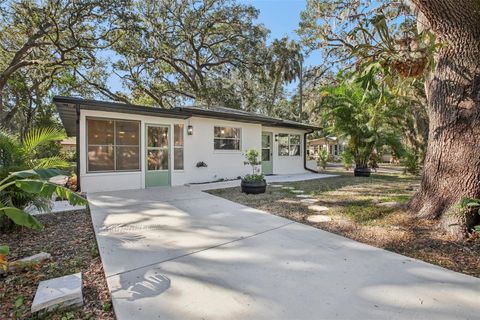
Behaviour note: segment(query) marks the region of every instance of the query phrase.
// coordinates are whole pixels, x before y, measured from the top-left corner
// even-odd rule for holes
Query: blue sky
[[[286,36],[297,41],[299,38],[295,31],[299,27],[300,17],[300,13],[306,8],[306,0],[238,0],[239,3],[247,4],[251,5],[260,10],[259,16],[257,21],[265,25],[271,32],[269,37],[269,41]],[[306,65],[312,65],[319,64],[319,56],[314,53],[305,60]]]

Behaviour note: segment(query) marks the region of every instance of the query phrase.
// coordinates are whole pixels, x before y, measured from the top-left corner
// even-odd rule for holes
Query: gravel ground
[[[11,253],[7,258],[11,261],[32,255],[43,251],[51,254],[52,258],[37,265],[33,265],[0,279],[0,319],[34,319],[38,317],[30,313],[31,304],[40,281],[78,272],[83,272],[83,283],[84,307],[71,310],[47,314],[44,318],[49,319],[115,319],[108,289],[96,243],[88,209],[65,213],[47,214],[36,217],[46,228],[40,232],[28,229],[18,229],[9,233],[0,235],[0,244],[10,246]]]

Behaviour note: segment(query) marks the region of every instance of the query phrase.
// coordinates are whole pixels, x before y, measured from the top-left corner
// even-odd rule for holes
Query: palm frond
[[[23,141],[23,145],[22,147],[25,153],[30,154],[34,154],[37,148],[50,142],[55,141],[63,140],[66,136],[64,132],[58,129],[52,127],[50,128],[37,128],[33,129],[28,133]]]
[[[47,169],[51,168],[64,169],[69,169],[70,165],[67,161],[62,158],[58,156],[52,156],[54,157],[43,158],[32,160],[33,168],[36,169]]]

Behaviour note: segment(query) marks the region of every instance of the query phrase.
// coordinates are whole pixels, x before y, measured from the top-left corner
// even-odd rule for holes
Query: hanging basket
[[[395,70],[399,74],[403,77],[417,77],[423,74],[426,67],[428,61],[426,57],[420,57],[422,58],[411,59],[399,60],[395,60],[390,63],[391,68]]]
[[[405,77],[417,77],[423,74],[428,62],[426,51],[426,48],[421,46],[415,38],[406,37],[396,41],[396,48],[397,52],[394,57],[390,58],[390,67],[397,72],[400,76]]]

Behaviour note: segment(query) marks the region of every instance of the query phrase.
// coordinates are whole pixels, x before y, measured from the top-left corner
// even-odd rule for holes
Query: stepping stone
[[[308,209],[311,210],[319,212],[328,211],[329,209],[328,207],[317,205],[311,205],[313,206],[308,206]]]
[[[306,198],[308,199],[304,199],[300,200],[301,203],[309,205],[312,204],[316,203],[318,200],[310,198]]]
[[[283,185],[282,189],[289,190],[294,190],[295,188],[294,187],[284,186]]]
[[[9,271],[14,271],[18,268],[20,268],[25,265],[38,263],[51,258],[51,256],[49,253],[41,252],[40,253],[24,258],[9,263]]]
[[[296,197],[301,198],[310,198],[310,196],[305,194],[299,194],[297,195],[296,196]]]
[[[398,202],[393,201],[391,202],[386,202],[378,203],[377,206],[379,206],[391,208],[398,208],[402,206],[402,204]]]
[[[304,191],[302,190],[291,190],[292,193],[296,193],[301,194],[299,193],[304,193]]]
[[[307,217],[307,220],[310,222],[317,223],[324,222],[328,222],[332,220],[329,216],[325,215],[311,215]]]
[[[79,306],[83,306],[82,283],[82,273],[77,273],[75,274],[69,275],[40,282],[31,307],[31,312],[50,311],[57,309],[63,309],[68,307]]]
[[[270,185],[268,185],[274,188],[278,188],[283,187],[283,185],[275,184],[276,185],[272,184]]]

